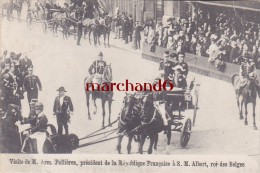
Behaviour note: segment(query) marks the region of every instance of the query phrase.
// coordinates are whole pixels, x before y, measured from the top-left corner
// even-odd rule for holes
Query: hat
[[[103,56],[103,53],[101,52],[99,52],[98,56]]]
[[[174,70],[178,70],[178,69],[182,71],[184,71],[183,67],[180,65],[178,65],[172,68]]]
[[[169,56],[169,51],[165,51],[164,54],[164,56]]]
[[[62,91],[67,92],[63,86],[61,86],[57,91],[61,92]]]
[[[28,71],[33,71],[33,66],[31,65],[28,69]]]

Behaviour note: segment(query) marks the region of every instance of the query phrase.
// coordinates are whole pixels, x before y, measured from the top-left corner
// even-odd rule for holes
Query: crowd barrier
[[[189,68],[190,71],[203,75],[210,77],[212,77],[223,81],[230,82],[233,75],[238,74],[239,70],[239,65],[230,63],[226,63],[226,66],[224,71],[223,72],[218,70],[212,63],[208,62],[208,58],[192,54],[186,53],[185,56],[185,60],[188,64]],[[168,49],[157,46],[155,47],[155,51],[153,52],[150,51],[152,45],[147,43],[143,43],[142,54],[142,58],[156,62],[163,60],[163,56],[164,52]],[[260,70],[257,70],[257,74],[259,80],[260,78]],[[169,50],[170,54],[175,52],[173,50]],[[159,64],[158,67],[159,69]]]

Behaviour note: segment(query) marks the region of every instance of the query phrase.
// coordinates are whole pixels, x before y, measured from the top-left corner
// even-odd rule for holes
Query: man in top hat
[[[58,133],[61,134],[62,134],[63,130],[63,126],[65,130],[65,134],[68,135],[69,133],[68,126],[68,122],[70,122],[70,115],[72,115],[74,110],[72,102],[70,97],[65,95],[65,92],[67,92],[64,87],[61,86],[57,91],[59,91],[59,95],[55,98],[53,109],[54,114],[56,115],[58,127]]]
[[[135,21],[135,25],[133,29],[133,31],[134,35],[133,33],[134,39],[134,45],[136,49],[140,49],[141,48],[140,44],[141,40],[141,31],[145,29],[141,26],[140,25],[138,21]]]
[[[179,53],[178,56],[178,61],[176,65],[176,66],[179,65],[182,67],[182,71],[183,77],[185,77],[186,78],[188,74],[189,68],[188,69],[188,65],[185,61],[184,63],[185,53]]]
[[[165,51],[163,57],[164,55],[164,60],[160,62],[159,67],[159,72],[162,76],[163,74],[163,79],[165,80],[169,80],[171,78],[171,74],[173,73],[172,67],[174,66],[173,62],[169,61],[169,51]]]
[[[32,66],[33,65],[31,59],[28,58],[27,53],[26,51],[23,55],[23,56],[20,60],[20,66],[21,74],[23,78],[28,75],[28,68]]]
[[[28,75],[25,77],[24,82],[24,89],[27,93],[28,103],[30,104],[32,99],[38,99],[38,90],[42,91],[42,87],[39,77],[33,74],[33,66],[32,66],[28,68]]]

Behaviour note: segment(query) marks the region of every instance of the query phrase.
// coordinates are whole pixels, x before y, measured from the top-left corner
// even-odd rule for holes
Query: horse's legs
[[[106,33],[103,34],[104,41],[104,45],[106,48]]]
[[[91,46],[91,28],[89,31],[89,42]]]
[[[105,111],[105,105],[106,101],[105,98],[102,98],[102,114],[103,118],[102,123],[102,127],[104,127]]]
[[[143,146],[145,142],[145,140],[147,136],[148,135],[142,134],[141,137],[139,147],[139,153],[142,154],[143,154]]]
[[[109,49],[110,47],[109,41],[110,37],[110,32],[109,30],[107,35],[108,45]]]
[[[248,113],[247,108],[247,103],[246,102],[244,103],[245,109],[245,120],[244,124],[247,125],[248,125],[247,117]]]
[[[154,145],[154,149],[157,150],[158,137],[158,133],[156,133],[155,138]]]
[[[149,144],[148,154],[152,154],[152,150],[154,145],[155,139],[155,135],[153,134],[148,136],[150,137],[150,140],[150,146]]]
[[[91,120],[90,112],[89,107],[90,106],[89,101],[90,97],[90,93],[87,93],[86,91],[86,99],[87,107],[88,115],[88,119]]]
[[[240,97],[238,98],[239,102],[238,100],[239,108],[240,114],[239,112],[240,116],[240,120],[244,119],[243,114],[243,105],[244,101],[242,97]]]
[[[133,137],[132,133],[131,135],[129,135],[127,149],[129,155],[131,152],[131,145]]]
[[[253,129],[256,130],[257,130],[257,128],[255,120],[255,112],[256,102],[254,102],[256,101],[252,102],[253,112]]]
[[[98,91],[93,91],[92,94],[92,99],[94,106],[95,110],[94,108],[93,114],[96,114],[97,112],[96,99],[96,92]]]
[[[121,154],[121,144],[123,137],[123,135],[120,135],[118,138],[118,142],[117,149],[119,154]]]
[[[111,113],[112,99],[112,95],[110,99],[109,97],[108,103],[109,115],[108,119],[108,123],[111,127],[112,126],[111,123]]]
[[[171,137],[171,125],[167,125],[169,126],[166,126],[167,130],[167,145],[170,145]]]

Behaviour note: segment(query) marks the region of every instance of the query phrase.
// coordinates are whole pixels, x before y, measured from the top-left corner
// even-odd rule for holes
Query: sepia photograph
[[[227,1],[143,0],[0,0],[0,13],[0,172],[161,172],[231,172],[252,173],[260,171],[260,0]]]

